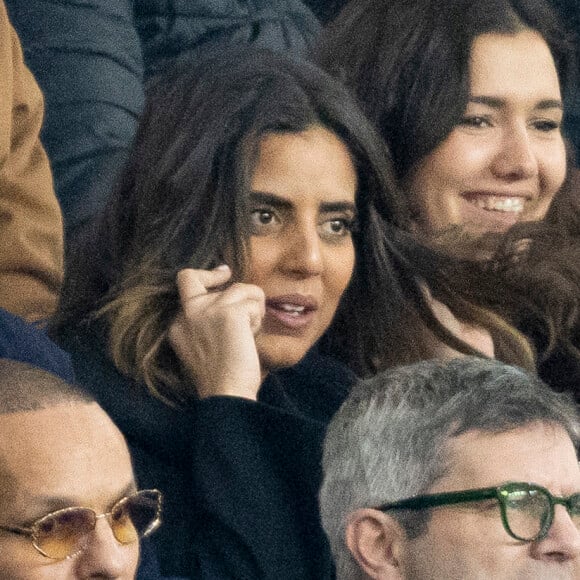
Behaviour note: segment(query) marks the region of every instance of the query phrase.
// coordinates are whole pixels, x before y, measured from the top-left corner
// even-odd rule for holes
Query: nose
[[[139,556],[139,541],[124,545],[117,541],[106,518],[98,519],[94,531],[89,535],[87,546],[77,557],[77,578],[82,579],[89,579],[93,578],[104,579],[131,579],[135,577]]]
[[[323,269],[323,255],[322,242],[318,233],[317,223],[304,223],[302,224],[296,224],[286,242],[285,254],[283,258],[283,268],[287,271],[299,277],[308,277],[320,275]]]
[[[497,177],[511,181],[521,180],[533,177],[538,173],[538,160],[533,147],[532,139],[526,126],[521,127],[510,125],[503,132],[498,151],[493,161],[492,170]]]
[[[580,531],[577,524],[571,518],[564,506],[559,505],[555,507],[554,519],[547,535],[543,540],[534,543],[533,547],[535,558],[560,562],[580,561]]]

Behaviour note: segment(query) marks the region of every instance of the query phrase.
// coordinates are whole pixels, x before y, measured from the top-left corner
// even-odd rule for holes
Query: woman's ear
[[[399,524],[390,516],[378,510],[372,509],[358,509],[350,515],[346,528],[346,543],[351,553],[367,577],[376,580],[395,580],[403,578],[401,567],[401,557],[406,541],[406,534]]]

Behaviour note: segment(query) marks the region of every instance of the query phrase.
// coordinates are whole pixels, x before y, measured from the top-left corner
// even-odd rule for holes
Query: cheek
[[[338,302],[351,281],[355,265],[355,252],[354,245],[351,243],[339,252],[334,253],[326,259],[325,272],[325,284],[328,296],[334,304]]]
[[[424,205],[428,205],[435,198],[445,197],[449,190],[461,189],[468,178],[473,175],[476,170],[486,163],[487,153],[481,146],[475,147],[463,136],[452,133],[441,145],[421,160],[409,174],[409,176],[405,181],[405,185],[409,192],[414,195]]]
[[[262,238],[255,238],[250,241],[249,253],[250,257],[246,268],[246,272],[242,282],[248,284],[253,284],[262,287],[265,282],[271,278],[272,274],[276,268],[278,257],[278,253],[273,244],[262,243]]]
[[[550,149],[543,153],[541,167],[545,194],[551,198],[557,193],[562,186],[565,179],[567,170],[566,153],[563,139],[560,144]]]

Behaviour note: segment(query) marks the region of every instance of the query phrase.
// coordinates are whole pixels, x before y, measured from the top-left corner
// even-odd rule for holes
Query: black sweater
[[[258,402],[232,397],[214,397],[194,402],[186,409],[173,409],[154,398],[144,388],[121,376],[106,357],[98,341],[88,335],[77,334],[63,338],[62,344],[71,354],[78,382],[90,390],[124,433],[131,449],[140,486],[160,488],[166,496],[164,524],[152,539],[164,574],[181,575],[198,579],[223,579],[322,580],[334,576],[329,548],[319,521],[317,496],[321,475],[320,458],[325,426],[344,399],[354,378],[348,370],[337,362],[312,352],[296,367],[270,375],[261,388]]]

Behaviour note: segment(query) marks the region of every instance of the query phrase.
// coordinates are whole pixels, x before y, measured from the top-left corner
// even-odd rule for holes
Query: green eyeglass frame
[[[499,502],[503,527],[512,538],[520,541],[529,542],[541,540],[546,537],[554,519],[554,510],[556,505],[561,505],[565,507],[575,524],[580,528],[580,492],[566,497],[554,496],[545,488],[535,484],[519,482],[511,482],[495,487],[482,488],[417,496],[391,503],[381,505],[377,509],[385,512],[393,510],[422,510],[437,507],[495,499]],[[526,511],[530,512],[531,521],[538,526],[538,530],[525,534],[514,531],[514,526],[510,524],[510,518],[515,519],[514,513],[520,513]]]

